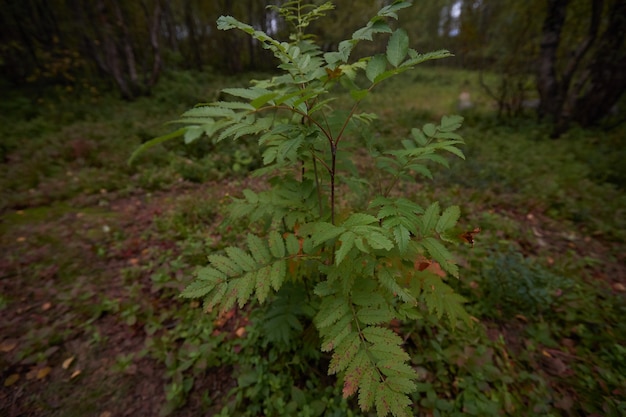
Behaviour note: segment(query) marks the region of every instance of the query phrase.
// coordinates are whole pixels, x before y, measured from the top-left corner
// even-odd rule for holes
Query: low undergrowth
[[[45,109],[28,101],[10,110],[14,124],[3,123],[0,243],[0,330],[1,408],[3,415],[76,416],[133,410],[136,415],[358,416],[358,405],[342,397],[343,382],[325,374],[330,358],[317,350],[310,309],[285,287],[281,302],[260,309],[204,314],[200,305],[177,299],[177,293],[189,283],[191,271],[212,251],[236,244],[249,229],[245,222],[224,222],[220,214],[241,188],[263,189],[262,185],[241,175],[261,163],[252,148],[242,143],[229,144],[232,156],[239,150],[239,161],[203,152],[215,145],[199,141],[198,150],[173,143],[152,149],[137,167],[127,168],[125,159],[139,143],[164,132],[161,121],[210,96],[216,98],[223,85],[246,84],[238,80],[183,73],[172,75],[152,100],[129,104],[104,96],[89,106],[51,101]],[[434,179],[399,185],[403,196],[462,205],[461,229],[475,231],[473,247],[459,247],[458,261],[464,271],[454,288],[468,300],[466,307],[474,322],[473,330],[454,332],[428,319],[391,324],[412,357],[410,364],[417,374],[417,390],[411,397],[422,415],[623,415],[626,411],[625,271],[624,178],[615,159],[623,147],[623,131],[574,130],[558,141],[547,140],[548,128],[531,120],[496,122],[488,103],[477,100],[460,133],[465,137],[467,161],[434,173]],[[376,121],[371,131],[385,141],[410,130],[409,121],[430,122],[453,110],[460,85],[476,76],[470,72],[444,70],[451,83],[434,104],[414,98],[441,78],[442,70],[425,68],[401,81],[379,90],[383,112],[396,113],[401,123]],[[288,310],[294,326],[278,329],[266,324]],[[303,332],[303,338],[290,337],[293,331]]]

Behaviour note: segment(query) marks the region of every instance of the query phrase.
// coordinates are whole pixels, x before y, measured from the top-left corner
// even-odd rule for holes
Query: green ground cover
[[[195,266],[203,264],[208,253],[237,243],[249,225],[224,222],[222,215],[229,198],[245,187],[262,188],[262,182],[243,175],[259,165],[257,148],[246,141],[214,144],[205,139],[188,146],[173,142],[152,149],[132,167],[125,162],[140,143],[169,131],[161,123],[199,102],[215,100],[223,86],[245,85],[246,81],[212,74],[175,73],[165,78],[152,96],[129,104],[108,96],[76,97],[51,92],[35,103],[14,94],[3,101],[0,119],[0,363],[1,377],[0,405],[3,415],[81,416],[88,415],[217,415],[280,416],[361,415],[352,400],[343,400],[338,382],[326,374],[328,358],[317,350],[317,338],[304,303],[286,292],[270,306],[220,315],[204,313],[198,304],[177,298]],[[548,140],[549,128],[528,117],[497,121],[494,107],[480,89],[476,73],[438,68],[419,69],[387,84],[367,103],[387,120],[373,123],[372,133],[383,146],[416,126],[455,112],[460,90],[468,88],[474,107],[463,112],[466,161],[450,160],[451,170],[433,168],[435,179],[402,188],[406,197],[422,202],[434,200],[462,206],[462,231],[474,232],[474,245],[459,246],[455,252],[463,268],[454,288],[466,297],[475,327],[451,329],[432,319],[395,325],[421,378],[415,398],[415,415],[618,415],[626,414],[626,288],[626,193],[624,126],[610,131],[573,129],[560,140]],[[296,326],[274,328],[272,318],[289,311]],[[306,337],[290,337],[298,325]]]

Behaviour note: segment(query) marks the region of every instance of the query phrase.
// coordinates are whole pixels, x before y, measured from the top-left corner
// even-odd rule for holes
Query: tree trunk
[[[184,7],[186,29],[187,29],[189,35],[189,39],[187,43],[189,48],[192,59],[193,65],[198,71],[202,71],[203,67],[203,64],[200,52],[200,44],[198,38],[192,6],[190,0],[186,0]]]
[[[150,39],[153,55],[153,63],[150,78],[146,84],[150,88],[154,86],[158,80],[162,69],[162,59],[159,42],[159,33],[162,9],[160,0],[156,0],[153,11],[151,19],[150,17],[149,19],[147,5],[146,8],[146,20],[150,22],[149,32],[150,34]]]
[[[623,44],[626,20],[626,4],[622,1],[616,0],[611,8],[608,26],[602,37],[601,46],[595,50],[595,54],[582,71],[579,66],[598,38],[604,4],[604,0],[592,0],[591,5],[590,21],[587,36],[569,55],[569,59],[564,63],[562,72],[557,73],[558,52],[561,41],[561,36],[569,0],[549,0],[546,17],[543,24],[537,80],[537,85],[541,101],[538,112],[540,118],[549,118],[553,123],[552,138],[558,137],[568,129],[572,120],[584,126],[594,123],[603,117],[624,92],[625,85]],[[582,89],[588,93],[581,94]],[[577,82],[572,82],[577,76]]]
[[[537,85],[540,98],[540,104],[538,110],[539,118],[552,117],[554,122],[560,113],[563,106],[564,98],[563,86],[559,81],[557,77],[556,65],[558,48],[560,43],[560,38],[566,15],[566,10],[569,0],[549,0],[547,14],[542,29],[542,39],[540,45],[540,53],[537,80]]]
[[[597,124],[613,107],[626,91],[626,2],[616,1],[610,9],[608,27],[599,40],[599,44],[591,64],[583,79],[577,84],[575,91],[580,92],[574,103],[573,119],[585,127]]]
[[[113,79],[121,93],[124,99],[131,100],[135,97],[135,93],[127,81],[124,73],[122,60],[119,53],[117,45],[115,41],[115,31],[109,21],[106,11],[106,7],[103,0],[97,0],[96,5],[100,27],[102,29],[101,36],[99,40],[102,45],[104,54],[103,59],[98,59],[103,68]]]
[[[118,0],[114,0],[112,3],[116,20],[117,20],[116,25],[121,32],[120,40],[121,48],[124,52],[124,56],[126,61],[127,72],[131,87],[133,91],[133,96],[140,94],[141,89],[137,71],[137,67],[135,58],[135,54],[133,50],[133,42],[121,9]]]

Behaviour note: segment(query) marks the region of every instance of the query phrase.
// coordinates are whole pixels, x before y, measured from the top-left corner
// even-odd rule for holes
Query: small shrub
[[[450,53],[444,50],[422,54],[410,48],[407,32],[388,25],[409,2],[395,1],[381,9],[366,25],[340,44],[337,51],[324,53],[305,31],[309,24],[333,8],[331,2],[317,6],[291,1],[276,9],[294,28],[288,42],[281,42],[227,15],[218,20],[219,30],[239,29],[252,37],[279,60],[280,75],[256,82],[247,88],[225,88],[219,96],[232,99],[199,105],[174,122],[184,127],[142,145],[136,153],[181,135],[188,144],[205,135],[220,140],[258,140],[263,166],[253,172],[254,176],[266,178],[269,188],[260,192],[244,189],[242,197],[234,199],[229,212],[230,220],[245,219],[251,232],[242,238],[240,245],[209,256],[209,265],[198,269],[195,280],[182,292],[183,297],[203,298],[205,309],[226,311],[237,305],[242,309],[251,299],[270,304],[273,341],[296,339],[305,332],[304,319],[312,320],[323,352],[331,352],[328,374],[338,374],[343,383],[342,394],[346,398],[358,393],[358,404],[364,412],[374,407],[378,415],[408,416],[412,414],[409,394],[415,391],[418,374],[411,366],[401,338],[388,324],[393,320],[415,320],[427,313],[440,320],[445,314],[454,328],[460,322],[471,323],[463,307],[464,299],[445,282],[448,277],[458,277],[458,266],[444,243],[460,243],[455,226],[461,212],[457,206],[442,209],[437,201],[423,206],[402,196],[397,190],[403,181],[415,181],[417,177],[432,178],[429,164],[449,165],[442,155],[449,153],[462,158],[462,139],[456,132],[463,120],[458,116],[443,116],[439,124],[427,123],[420,129],[412,128],[408,137],[396,139],[390,149],[368,133],[376,114],[359,111],[361,106],[381,83],[426,61],[448,57]],[[382,35],[388,36],[385,52],[351,61],[352,50],[360,43]],[[293,299],[307,299],[309,307],[299,317],[280,308],[288,287]],[[353,162],[359,159],[369,172],[363,174]],[[243,395],[259,395],[244,389]]]

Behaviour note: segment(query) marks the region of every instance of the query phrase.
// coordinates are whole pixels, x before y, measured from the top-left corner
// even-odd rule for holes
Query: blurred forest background
[[[206,70],[210,68],[230,74],[246,71],[271,70],[275,65],[270,55],[261,50],[254,40],[244,35],[217,31],[215,21],[221,15],[232,15],[279,39],[289,30],[270,5],[281,5],[281,0],[142,0],[127,2],[111,0],[8,0],[0,17],[0,72],[4,89],[16,87],[35,94],[52,85],[61,87],[64,94],[97,93],[114,87],[128,101],[150,93],[164,72],[180,69]],[[495,73],[498,79],[487,84],[481,76],[481,85],[497,104],[499,115],[518,115],[525,108],[537,108],[538,116],[554,123],[552,136],[557,137],[569,128],[572,120],[584,127],[596,125],[608,115],[617,116],[624,107],[619,102],[626,88],[626,3],[619,0],[419,0],[401,16],[400,24],[407,29],[416,49],[421,52],[445,48],[457,56],[436,64]],[[346,38],[389,0],[338,0],[333,16],[312,28],[328,51],[336,49],[338,41]],[[373,43],[369,48],[382,48],[384,43]],[[611,123],[620,123],[614,116]]]

